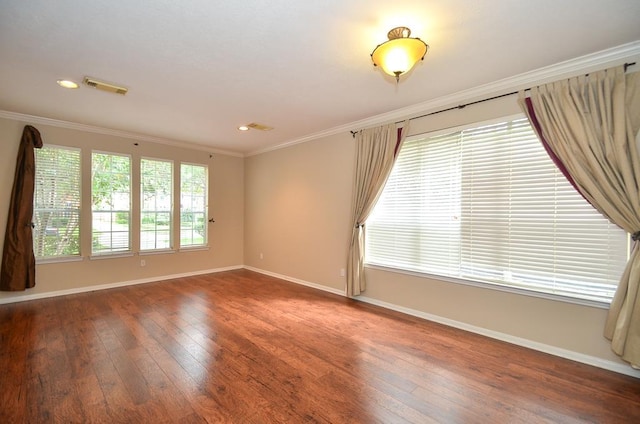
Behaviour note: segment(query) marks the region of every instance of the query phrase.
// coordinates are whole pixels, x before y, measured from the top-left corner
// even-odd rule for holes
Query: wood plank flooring
[[[0,306],[0,423],[550,423],[640,423],[640,380],[540,353],[244,270],[228,272]]]

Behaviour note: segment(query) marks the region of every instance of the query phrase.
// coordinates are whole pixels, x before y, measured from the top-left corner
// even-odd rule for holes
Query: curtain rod
[[[457,109],[462,109],[468,106],[480,103],[497,99],[509,96],[519,93],[519,91],[527,91],[532,88],[527,88],[525,89],[503,94],[459,105],[428,113],[415,117],[409,118],[409,121],[449,111]],[[636,65],[636,62],[624,63],[624,69],[625,73],[630,66]],[[354,139],[358,131],[350,131]],[[398,124],[405,121],[399,121],[394,123]],[[589,74],[584,75],[588,76]]]

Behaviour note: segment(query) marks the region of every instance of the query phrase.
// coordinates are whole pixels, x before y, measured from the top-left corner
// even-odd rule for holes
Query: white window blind
[[[366,262],[370,264],[583,299],[610,302],[626,263],[628,243],[627,234],[602,216],[577,193],[551,161],[525,118],[440,135],[415,137],[405,142],[382,196],[366,224]]]
[[[183,247],[206,246],[207,242],[207,209],[208,175],[207,166],[182,163],[181,166],[180,198],[181,202],[180,211],[180,245]]]
[[[93,152],[92,157],[92,255],[129,252],[131,250],[130,241],[131,213],[131,160],[129,156],[105,153]]]
[[[34,253],[37,259],[68,257],[80,255],[80,208],[81,198],[80,183],[81,179],[80,168],[80,149],[47,145],[35,150],[35,179],[33,229]]]
[[[142,158],[140,163],[141,175],[141,206],[140,229],[140,250],[151,250],[170,249],[172,245],[172,221],[173,161],[148,159]]]

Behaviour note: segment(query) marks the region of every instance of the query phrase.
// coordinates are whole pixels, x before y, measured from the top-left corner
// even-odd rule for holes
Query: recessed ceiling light
[[[70,80],[57,80],[57,84],[64,88],[72,89],[76,89],[80,86],[75,82]]]
[[[249,129],[249,127],[244,125],[240,126],[237,129],[241,131],[248,131]]]

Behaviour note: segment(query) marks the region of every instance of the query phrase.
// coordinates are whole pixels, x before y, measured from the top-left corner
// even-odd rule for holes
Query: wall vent
[[[128,88],[118,86],[87,77],[84,77],[83,83],[91,87],[101,90],[113,93],[124,95],[128,92]]]

